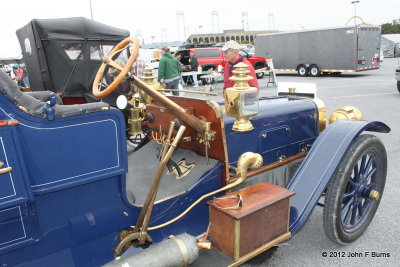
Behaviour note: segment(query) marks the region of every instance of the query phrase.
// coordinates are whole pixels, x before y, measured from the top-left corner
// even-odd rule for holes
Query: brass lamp
[[[150,87],[157,90],[161,89],[161,87],[160,83],[154,83],[154,79],[156,78],[153,73],[153,68],[151,67],[145,67],[143,72],[143,76],[141,77],[140,78]],[[146,95],[145,94],[144,99],[147,105],[148,104],[152,102],[152,98],[148,95]]]
[[[254,116],[258,114],[259,106],[258,88],[249,86],[248,82],[254,78],[246,74],[251,72],[245,68],[249,66],[242,61],[234,66],[235,70],[232,72],[236,75],[229,78],[229,79],[235,82],[234,87],[228,88],[225,91],[225,106],[226,114],[229,116],[235,117],[236,119],[232,128],[233,131],[242,132],[246,132],[251,130],[254,128],[249,119],[249,117]]]
[[[132,107],[130,109],[130,116],[128,120],[128,124],[130,125],[130,129],[129,134],[131,135],[135,135],[142,134],[141,124],[145,117],[145,112],[146,106],[141,100],[141,95],[138,93],[134,93],[131,100],[130,99],[129,103]]]

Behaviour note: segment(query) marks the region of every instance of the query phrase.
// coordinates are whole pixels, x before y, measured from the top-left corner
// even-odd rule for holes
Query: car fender
[[[391,130],[386,124],[376,121],[371,122],[350,120],[338,120],[324,130],[321,134],[315,141],[312,147],[300,166],[287,186],[288,189],[293,191],[297,194],[291,198],[290,218],[290,232],[293,234],[299,231],[305,223],[311,214],[319,199],[329,183],[337,167],[351,145],[363,131],[370,131],[387,133]]]

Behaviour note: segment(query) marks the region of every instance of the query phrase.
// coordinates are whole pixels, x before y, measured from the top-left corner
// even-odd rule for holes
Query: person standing
[[[177,89],[180,81],[180,74],[179,70],[180,64],[176,58],[172,55],[168,46],[163,46],[161,49],[162,56],[159,63],[158,76],[158,80],[163,88],[168,89]],[[172,91],[172,95],[178,95],[178,91]]]
[[[180,74],[180,78],[179,82],[183,87],[184,83],[182,75],[182,68],[183,64],[181,62],[181,54],[179,53],[175,53],[174,55],[177,60],[179,64],[178,65],[178,70]]]
[[[22,77],[23,82],[23,86],[26,88],[30,88],[30,85],[28,75],[26,68],[26,66],[24,65],[22,66],[23,74],[23,79]]]
[[[255,70],[251,63],[247,59],[243,57],[239,54],[239,50],[245,49],[235,41],[232,40],[225,43],[225,44],[221,49],[224,53],[225,64],[224,69],[224,86],[223,90],[234,86],[234,81],[229,80],[230,77],[235,75],[233,74],[234,67],[232,67],[240,62],[242,62],[249,66],[247,68],[250,72],[247,74],[253,77],[253,79],[249,81],[249,86],[259,88]]]
[[[23,78],[24,72],[20,66],[19,65],[15,67],[14,73],[19,86],[23,86]]]
[[[193,53],[194,54],[190,54],[189,63],[190,61],[190,68],[192,72],[197,72],[192,75],[193,84],[195,85],[192,87],[198,87],[199,85],[197,77],[198,65],[197,56]]]

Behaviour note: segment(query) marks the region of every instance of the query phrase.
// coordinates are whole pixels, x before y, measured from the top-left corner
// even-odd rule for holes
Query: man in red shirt
[[[242,62],[249,66],[247,68],[250,72],[247,74],[253,77],[253,80],[249,81],[249,86],[258,88],[258,83],[254,67],[252,65],[247,59],[243,57],[239,54],[239,50],[246,48],[242,46],[232,40],[225,43],[225,44],[221,49],[224,53],[225,64],[224,69],[224,89],[234,86],[234,81],[229,80],[229,77],[233,76],[234,74],[232,71],[235,69],[232,67],[240,62]]]

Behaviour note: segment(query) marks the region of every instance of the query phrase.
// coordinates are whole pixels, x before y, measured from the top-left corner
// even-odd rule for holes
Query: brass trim
[[[173,195],[169,196],[159,200],[155,201],[154,204],[158,204],[168,200],[175,197],[183,194],[187,192],[188,191],[183,191],[178,193],[177,193]],[[138,207],[143,207],[143,205],[138,205],[132,204],[133,206]]]
[[[234,260],[237,261],[240,257],[240,222],[239,220],[235,220],[234,223],[234,241],[233,239],[234,245]]]
[[[342,108],[336,109],[334,111],[331,115],[329,119],[329,123],[331,124],[336,121],[339,120],[343,119],[356,120],[362,120],[363,118],[361,111],[357,108],[353,106],[343,106]]]
[[[24,112],[28,113],[27,112],[27,108],[23,106],[22,107],[21,105],[17,107]]]
[[[0,175],[3,174],[11,172],[13,170],[12,167],[5,167],[7,168],[0,169]]]
[[[158,91],[165,92],[182,92],[193,93],[207,95],[216,96],[219,94],[215,93],[205,92],[192,90],[176,89],[157,89]]]
[[[307,152],[302,152],[300,153],[295,155],[270,164],[266,165],[254,170],[249,171],[247,174],[247,178],[251,177],[256,175],[270,170],[281,166],[286,164],[292,161],[305,157],[307,154]]]
[[[318,109],[318,128],[320,134],[326,127],[326,107],[324,103],[321,99],[317,98],[314,98],[313,101],[316,105]]]
[[[240,265],[244,263],[254,257],[266,251],[276,245],[291,237],[291,233],[289,232],[286,233],[278,237],[264,245],[257,249],[243,256],[236,260],[235,261],[234,263],[228,266],[229,267],[235,267]]]
[[[179,238],[175,236],[171,235],[169,238],[175,241],[178,246],[180,251],[182,255],[183,261],[183,266],[187,266],[189,263],[189,259],[188,250],[184,242]]]
[[[291,199],[292,198],[289,198],[288,203],[288,213],[287,228],[287,232],[289,232],[290,217],[290,209],[291,205],[290,207]]]

